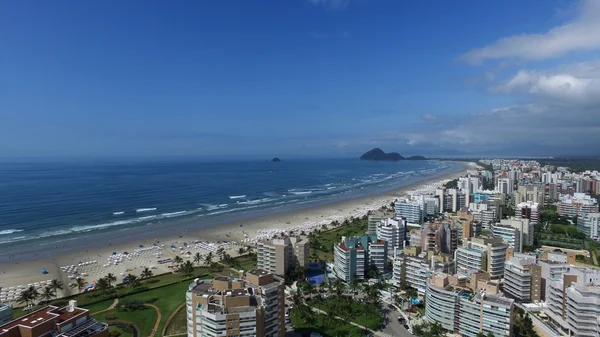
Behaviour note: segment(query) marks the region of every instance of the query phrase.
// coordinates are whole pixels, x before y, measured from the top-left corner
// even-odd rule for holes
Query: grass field
[[[367,229],[367,218],[363,219],[355,219],[347,224],[330,230],[328,230],[317,234],[315,238],[311,239],[311,250],[317,253],[318,260],[331,261],[333,260],[333,246],[340,241],[342,236],[359,236],[364,235]]]
[[[363,326],[367,327],[373,330],[379,330],[382,323],[382,319],[379,311],[375,311],[366,304],[358,301],[352,302],[352,305],[348,305],[348,303],[334,298],[329,298],[319,302],[313,301],[310,305],[326,312],[331,313]]]
[[[295,328],[295,331],[304,335],[308,335],[312,332],[317,332],[326,337],[346,336],[351,337],[364,337],[366,334],[359,328],[337,319],[329,320],[326,315],[315,315],[316,319],[315,322],[308,323],[303,320],[296,311],[293,311],[291,315],[291,321]]]
[[[246,271],[254,269],[256,269],[257,265],[257,261],[255,255],[243,255],[235,258],[228,264],[229,267],[238,270],[242,270]]]
[[[167,328],[166,333],[167,335],[171,335],[182,334],[187,332],[187,313],[185,307],[180,310],[175,315]]]
[[[145,309],[128,312],[120,312],[115,309],[99,314],[94,316],[94,318],[107,323],[110,324],[111,320],[106,319],[106,315],[114,315],[116,321],[124,321],[131,322],[135,324],[139,330],[140,336],[151,336],[152,330],[157,318],[157,314],[155,310],[151,308],[145,308]]]
[[[131,327],[119,326],[110,326],[109,331],[110,332],[117,331],[120,333],[120,337],[132,337],[133,335],[133,330]]]

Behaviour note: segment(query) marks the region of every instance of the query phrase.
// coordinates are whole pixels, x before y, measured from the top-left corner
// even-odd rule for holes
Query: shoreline
[[[156,264],[157,258],[172,258],[176,255],[184,256],[189,251],[192,256],[197,252],[206,255],[210,250],[214,252],[220,243],[230,255],[237,256],[237,248],[250,243],[243,243],[244,239],[250,240],[258,236],[292,227],[308,232],[312,229],[307,223],[312,223],[315,229],[319,223],[340,220],[376,209],[422,186],[438,183],[443,180],[449,180],[463,175],[470,169],[476,169],[476,164],[460,163],[463,168],[459,171],[439,174],[377,195],[361,196],[354,198],[296,209],[282,211],[243,220],[243,227],[240,226],[240,220],[223,221],[209,227],[194,230],[189,225],[174,229],[164,228],[144,233],[143,238],[136,234],[115,237],[99,246],[98,239],[88,235],[87,240],[96,240],[96,247],[64,252],[60,251],[41,255],[32,256],[33,260],[26,259],[6,260],[0,261],[0,287],[8,288],[53,279],[60,279],[65,285],[65,294],[69,293],[70,280],[67,273],[61,271],[61,267],[73,266],[88,275],[83,277],[90,283],[111,272],[118,277],[128,273],[139,274],[144,266],[153,268],[154,275],[170,271],[166,264]],[[121,260],[107,266],[107,258],[114,260],[113,253],[117,253]],[[41,274],[42,269],[49,271],[46,275]],[[119,255],[124,252],[129,252],[129,256]],[[195,240],[204,243],[194,245]],[[223,245],[224,240],[232,243]],[[78,268],[80,263],[85,264]]]

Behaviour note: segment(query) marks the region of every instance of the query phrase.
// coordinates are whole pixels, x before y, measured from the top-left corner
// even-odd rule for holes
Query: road
[[[399,323],[397,317],[402,314],[398,311],[394,310],[390,310],[389,307],[383,310],[386,316],[386,325],[382,332],[389,335],[396,337],[407,337],[412,336],[404,327],[403,325]]]

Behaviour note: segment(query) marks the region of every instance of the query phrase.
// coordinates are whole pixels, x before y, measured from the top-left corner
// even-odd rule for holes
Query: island
[[[406,159],[399,154],[394,152],[389,153],[385,153],[384,151],[379,148],[375,148],[363,154],[360,158],[360,160],[383,161],[397,161]]]
[[[276,157],[272,159],[271,162],[278,162],[282,161],[278,158]]]
[[[379,148],[375,148],[363,154],[360,158],[360,160],[381,161],[389,161],[412,160],[426,160],[426,158],[422,156],[412,156],[406,158],[395,152],[386,153]]]

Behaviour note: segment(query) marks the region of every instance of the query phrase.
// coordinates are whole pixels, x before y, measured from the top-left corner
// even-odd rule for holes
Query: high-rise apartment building
[[[266,270],[256,269],[247,272],[239,277],[230,277],[220,276],[208,281],[195,280],[190,286],[186,294],[188,337],[249,336],[283,337],[286,333],[284,316],[285,312],[285,297],[283,280],[277,278]]]
[[[378,240],[377,237],[363,236],[359,237],[349,237],[351,238],[342,237],[341,242],[334,246],[334,272],[337,277],[347,283],[355,279],[365,279],[371,266],[375,267],[378,272],[382,273],[386,271],[388,253],[387,248],[387,242],[383,240]]]
[[[398,220],[387,218],[382,219],[376,229],[376,235],[379,240],[385,240],[387,243],[387,248],[388,252],[394,252],[395,249],[403,249],[405,239],[406,221],[402,219]]]
[[[516,254],[505,262],[504,279],[503,289],[508,296],[519,302],[540,302],[542,291],[541,270],[541,266],[536,264],[536,256],[524,254]]]
[[[563,195],[559,196],[559,200],[557,206],[557,211],[560,216],[573,217],[577,216],[581,213],[598,213],[599,210],[598,205],[598,201],[590,196],[583,193],[574,193],[573,197],[572,195]]]
[[[92,318],[88,310],[77,307],[77,302],[72,299],[66,307],[46,306],[0,326],[0,337],[46,337],[50,336],[55,337],[109,337],[109,332],[108,325]]]
[[[406,218],[407,222],[412,223],[419,224],[423,222],[423,211],[419,202],[415,200],[404,199],[396,201],[394,205],[396,218]]]
[[[507,225],[503,225],[499,224],[491,224],[490,228],[492,236],[501,238],[507,244],[509,248],[513,248],[515,252],[521,252],[523,249],[523,236],[521,233],[520,229]]]
[[[417,289],[419,296],[425,296],[426,283],[431,274],[430,263],[427,257],[427,252],[421,252],[420,246],[405,249],[402,253],[396,256],[393,266],[393,275],[392,282],[395,287],[400,287],[403,282],[408,286]]]
[[[493,237],[494,238],[472,238],[466,241],[463,241],[463,245],[457,249],[455,255],[456,271],[460,276],[468,277],[472,272],[483,271],[488,272],[492,279],[497,279],[502,277],[504,273],[504,263],[506,259],[506,253],[508,245],[504,243],[502,239]]]
[[[370,236],[375,236],[377,227],[381,224],[381,221],[389,217],[386,213],[378,210],[376,211],[370,211],[368,215],[368,223],[367,232],[366,234]]]
[[[598,229],[600,225],[600,213],[583,213],[578,216],[577,221],[577,228],[585,234],[589,238],[594,238],[594,239],[599,237],[599,233]]]
[[[270,239],[257,242],[257,268],[266,270],[277,275],[284,275],[290,269],[298,265],[304,268],[308,265],[309,261],[310,249],[309,241],[300,237],[292,236],[279,239]]]
[[[496,189],[498,193],[507,194],[512,194],[513,190],[513,186],[512,181],[508,178],[499,178],[497,182],[497,184]]]
[[[528,219],[531,225],[537,224],[539,220],[539,204],[537,203],[525,202],[521,202],[516,205],[515,214],[515,218]]]
[[[512,314],[514,301],[496,294],[492,294],[479,290],[474,291],[461,284],[457,276],[438,273],[434,273],[427,283],[425,306],[425,318],[431,322],[438,322],[445,331],[463,336],[476,337],[479,332],[486,334],[491,333],[495,336],[511,336]]]

